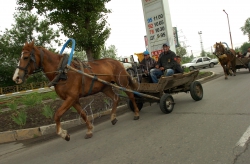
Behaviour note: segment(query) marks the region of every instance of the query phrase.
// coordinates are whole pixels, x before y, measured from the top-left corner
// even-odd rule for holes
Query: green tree
[[[115,45],[110,45],[107,49],[106,46],[103,46],[101,50],[101,58],[109,58],[118,59],[117,49],[116,49]]]
[[[244,26],[243,26],[240,28],[244,35],[247,35],[250,42],[250,18],[248,18],[245,22]]]
[[[45,19],[40,21],[39,20],[38,16],[32,14],[28,12],[19,12],[14,14],[14,24],[12,24],[10,29],[5,29],[5,31],[1,32],[0,39],[0,63],[1,61],[0,70],[0,85],[1,87],[5,86],[14,85],[12,78],[14,71],[16,68],[21,52],[23,46],[26,41],[30,41],[34,38],[36,38],[36,45],[47,46],[45,47],[51,48],[52,44],[56,44],[60,43],[59,37],[59,31],[54,29],[49,26],[49,21]],[[34,80],[40,81],[43,76],[40,74],[38,75],[32,76]]]
[[[74,56],[75,57],[77,58],[81,61],[87,61],[87,56],[85,51],[83,50],[81,51],[75,51]]]
[[[235,47],[235,52],[241,52],[240,47]]]
[[[34,8],[36,8],[37,13],[45,16],[50,19],[51,24],[57,24],[61,31],[63,31],[64,35],[70,38],[74,38],[76,42],[76,51],[81,51],[82,49],[86,52],[88,60],[97,59],[100,57],[100,52],[102,47],[110,34],[110,29],[107,23],[107,14],[111,12],[111,11],[105,8],[105,4],[111,0],[38,0],[34,1],[28,0],[16,0],[20,10],[26,10],[30,11]]]
[[[200,56],[205,57],[206,56],[206,52],[203,50],[200,54]]]
[[[187,53],[186,48],[180,46],[176,48],[176,54],[181,57],[184,57]]]
[[[242,44],[240,48],[241,52],[243,53],[247,51],[248,47],[250,47],[250,43],[248,42],[246,42]]]
[[[205,52],[205,55],[210,58],[215,58],[215,54],[214,56],[211,52]]]

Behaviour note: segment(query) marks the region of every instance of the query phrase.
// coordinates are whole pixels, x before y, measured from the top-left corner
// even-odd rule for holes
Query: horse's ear
[[[25,42],[24,46],[28,46],[28,42]]]

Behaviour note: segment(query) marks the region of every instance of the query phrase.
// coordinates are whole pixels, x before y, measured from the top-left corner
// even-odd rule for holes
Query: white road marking
[[[250,136],[250,126],[249,126],[238,142],[237,141],[236,146],[241,146],[241,147],[245,146],[245,145],[248,140]]]

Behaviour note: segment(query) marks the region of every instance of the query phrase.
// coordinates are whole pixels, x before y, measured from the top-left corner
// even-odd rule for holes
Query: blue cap
[[[163,46],[164,48],[164,46],[168,46],[169,48],[169,44],[168,43],[164,43]]]
[[[145,55],[149,55],[149,52],[147,50],[142,53]]]

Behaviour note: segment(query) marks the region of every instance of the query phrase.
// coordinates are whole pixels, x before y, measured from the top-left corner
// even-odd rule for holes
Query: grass
[[[42,109],[42,115],[43,115],[47,118],[51,118],[52,119],[54,114],[54,110],[49,106],[45,105]]]
[[[26,120],[27,116],[26,112],[23,110],[18,112],[17,112],[12,115],[11,118],[14,122],[22,127],[23,126],[26,124]]]
[[[15,103],[17,106],[24,105],[29,106],[33,106],[37,104],[39,104],[44,100],[52,99],[54,100],[59,97],[57,95],[55,92],[51,91],[52,92],[40,93],[33,93],[27,94],[23,96],[19,97],[12,97],[8,99],[8,103],[6,103],[0,104],[0,108],[11,108],[12,110],[12,106],[16,106],[14,105]]]
[[[207,72],[199,72],[199,75],[205,74]]]
[[[14,103],[8,103],[7,105],[11,110],[16,111],[17,111],[17,104],[13,102]]]

